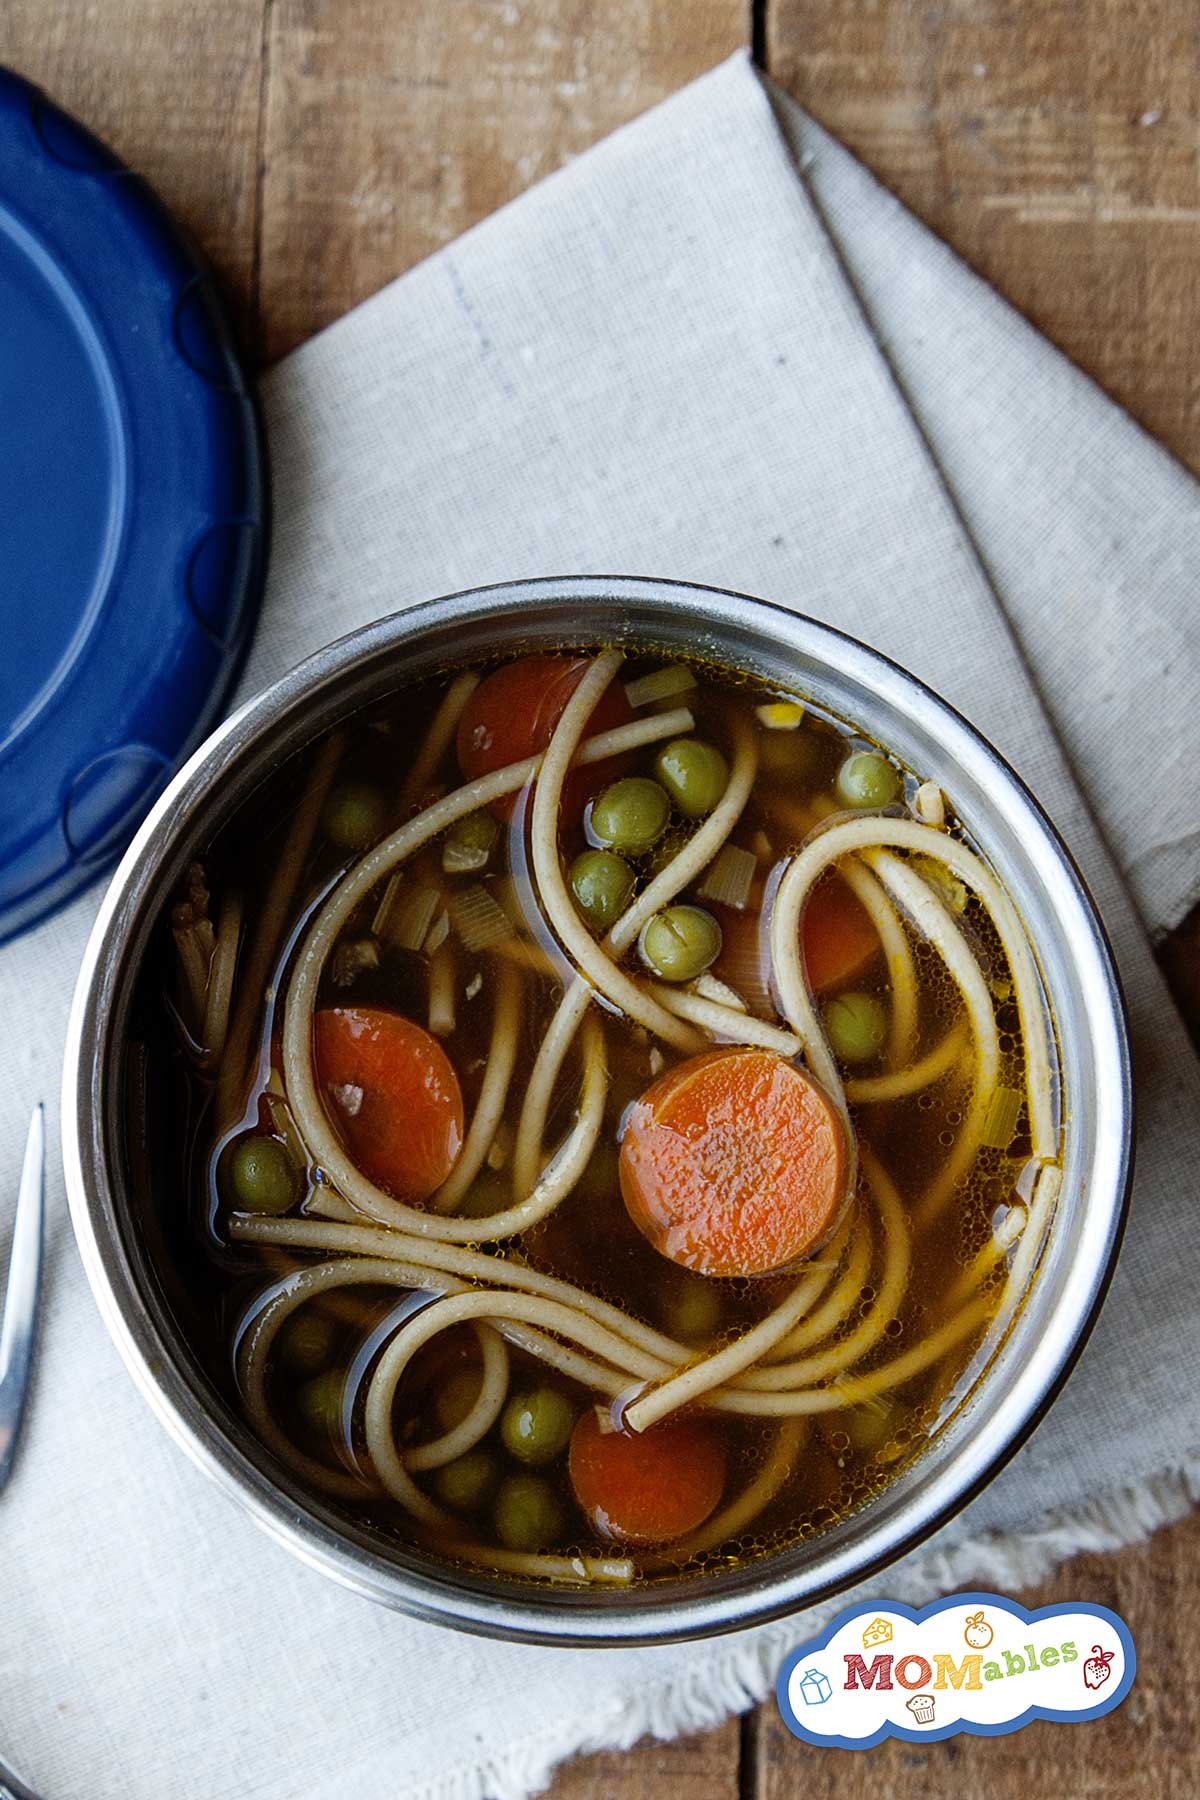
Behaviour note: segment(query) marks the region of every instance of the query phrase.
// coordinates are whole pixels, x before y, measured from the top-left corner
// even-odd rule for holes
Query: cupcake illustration
[[[921,1693],[914,1695],[906,1704],[907,1708],[912,1714],[916,1723],[921,1724],[927,1724],[933,1722],[935,1709],[934,1695]]]

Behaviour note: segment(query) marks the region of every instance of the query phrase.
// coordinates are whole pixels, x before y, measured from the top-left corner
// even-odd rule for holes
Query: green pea
[[[233,1148],[228,1162],[233,1204],[240,1209],[273,1215],[286,1213],[295,1201],[297,1189],[297,1170],[285,1147],[276,1138],[254,1132],[242,1137]]]
[[[589,849],[580,854],[572,864],[569,878],[576,906],[593,929],[605,930],[615,922],[626,908],[635,884],[635,873],[622,858],[609,850]]]
[[[729,770],[726,758],[715,746],[695,738],[681,738],[670,741],[659,753],[655,765],[656,774],[680,813],[687,819],[698,820],[712,812],[722,798],[728,782]]]
[[[436,1471],[434,1485],[439,1498],[453,1510],[467,1513],[479,1511],[486,1503],[495,1489],[499,1473],[496,1458],[485,1450],[474,1449],[447,1463]]]
[[[885,1403],[880,1406],[869,1407],[862,1405],[854,1407],[843,1416],[843,1426],[854,1448],[862,1454],[869,1455],[880,1449],[888,1440],[896,1426],[897,1420],[895,1409]]]
[[[480,1390],[480,1375],[477,1369],[462,1368],[451,1374],[438,1391],[435,1402],[437,1417],[443,1431],[449,1432],[464,1420],[474,1405]]]
[[[493,1516],[496,1532],[502,1544],[511,1550],[528,1553],[545,1549],[561,1537],[565,1524],[564,1510],[552,1487],[541,1477],[526,1472],[508,1476],[501,1485],[496,1497]]]
[[[685,1343],[696,1344],[709,1342],[716,1335],[722,1320],[723,1306],[721,1292],[709,1279],[695,1277],[672,1283],[663,1298],[663,1316],[667,1331]]]
[[[670,801],[665,789],[657,782],[647,777],[628,777],[611,784],[602,791],[593,804],[589,821],[590,833],[601,846],[637,856],[651,849],[666,829],[670,813]]]
[[[896,803],[901,790],[901,778],[897,769],[881,755],[866,751],[853,753],[840,767],[836,782],[836,795],[844,805],[855,808],[880,809]]]
[[[443,868],[449,873],[462,873],[476,871],[485,867],[500,835],[500,822],[487,811],[476,811],[459,819],[446,830],[443,847]]]
[[[328,1370],[305,1383],[297,1390],[296,1403],[304,1424],[314,1433],[340,1439],[343,1435],[342,1423],[345,1382],[344,1373],[340,1370]]]
[[[884,1006],[875,996],[860,992],[849,992],[837,996],[826,1003],[822,1010],[822,1018],[834,1053],[841,1061],[854,1064],[866,1062],[877,1056],[882,1048],[886,1034],[887,1018]]]
[[[332,1356],[336,1339],[336,1330],[331,1320],[311,1305],[301,1307],[286,1323],[278,1339],[280,1358],[291,1368],[311,1375],[324,1368]]]
[[[455,1216],[476,1219],[486,1218],[506,1210],[513,1204],[511,1179],[501,1172],[485,1168],[480,1171],[455,1209]]]
[[[693,979],[707,969],[720,953],[722,942],[721,929],[714,916],[700,908],[686,904],[670,906],[650,919],[639,937],[639,952],[646,965],[665,980],[683,982]]]
[[[356,781],[347,781],[334,785],[323,808],[322,823],[326,836],[339,848],[352,851],[363,851],[382,836],[386,825],[386,807],[384,797],[379,789],[367,783]]]
[[[553,1461],[567,1446],[576,1419],[576,1409],[559,1390],[547,1385],[510,1397],[501,1414],[500,1431],[505,1448],[517,1460],[533,1466],[539,1466]]]

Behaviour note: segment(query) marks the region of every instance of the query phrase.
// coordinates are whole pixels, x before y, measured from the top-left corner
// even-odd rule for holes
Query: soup
[[[845,721],[720,666],[604,649],[517,657],[412,685],[352,717],[269,778],[191,867],[139,981],[129,1065],[129,1161],[167,1302],[216,1387],[299,1484],[385,1541],[531,1581],[630,1583],[731,1565],[814,1536],[870,1501],[967,1400],[1035,1271],[1061,1180],[1057,1049],[1034,957],[1010,898],[955,818],[952,797]]]

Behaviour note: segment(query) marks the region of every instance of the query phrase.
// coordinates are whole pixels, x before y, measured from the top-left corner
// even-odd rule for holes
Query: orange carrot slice
[[[802,946],[806,972],[815,991],[822,992],[843,986],[857,975],[881,951],[880,941],[869,914],[841,876],[832,872],[817,884],[808,899],[802,920]]]
[[[468,781],[544,751],[568,701],[589,667],[592,659],[536,654],[502,665],[480,683],[468,701],[458,725],[456,748],[461,771]],[[627,756],[572,770],[564,788],[563,811],[568,821],[576,820],[589,800],[628,766]],[[600,698],[589,720],[587,736],[627,723],[634,716],[621,683],[613,682]],[[507,796],[493,803],[492,809],[498,816],[511,817],[516,797]]]
[[[575,1425],[569,1450],[569,1473],[577,1501],[593,1529],[604,1538],[636,1546],[667,1542],[699,1527],[720,1502],[725,1480],[726,1455],[716,1432],[707,1421],[691,1418],[669,1418],[642,1434],[602,1430],[595,1408],[587,1408]]]
[[[314,1023],[314,1050],[317,1074],[330,1111],[356,1164],[373,1181],[406,1203],[427,1199],[448,1176],[461,1147],[464,1121],[463,1099],[456,1074],[438,1041],[421,1027],[393,1012],[367,1008],[335,1008],[318,1011]]]
[[[750,1048],[706,1053],[673,1067],[629,1108],[623,1133],[619,1169],[622,1194],[631,1218],[655,1248],[679,1265],[713,1276],[749,1276],[787,1266],[827,1236],[845,1199],[847,1148],[845,1130],[829,1096],[805,1071],[775,1053]]]
[[[805,907],[801,929],[802,951],[807,974],[816,993],[832,992],[848,984],[881,953],[881,944],[869,914],[842,877],[832,870],[816,885]],[[712,973],[733,988],[756,1014],[769,1018],[776,1012],[769,992],[769,956],[761,913],[749,910],[742,912],[719,908],[723,946]]]

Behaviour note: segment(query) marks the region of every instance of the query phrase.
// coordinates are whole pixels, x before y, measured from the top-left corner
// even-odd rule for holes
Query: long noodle
[[[236,1121],[243,1101],[251,1036],[263,1004],[269,973],[330,786],[344,747],[341,733],[332,733],[321,745],[295,813],[279,860],[274,867],[256,926],[244,958],[237,1002],[233,1010],[222,1058],[216,1096],[216,1126],[218,1138]]]
[[[481,1353],[480,1387],[468,1412],[456,1425],[439,1437],[404,1451],[404,1463],[409,1470],[420,1471],[437,1469],[475,1447],[489,1431],[499,1415],[507,1396],[509,1377],[509,1356],[504,1340],[498,1333],[480,1321],[473,1321]]]
[[[401,786],[398,807],[402,819],[422,800],[455,735],[463,712],[481,677],[477,671],[467,670],[457,675],[446,690]]]
[[[783,1360],[823,1340],[839,1327],[859,1302],[866,1282],[872,1254],[872,1239],[868,1222],[859,1216],[857,1208],[848,1215],[842,1235],[848,1237],[849,1249],[844,1268],[822,1303],[779,1342],[762,1362],[766,1365]]]
[[[402,821],[408,817],[414,805],[425,796],[437,768],[448,750],[465,707],[481,678],[476,671],[463,671],[451,683],[439,705],[401,786],[398,803],[398,813]],[[385,929],[400,881],[400,872],[396,871],[389,879],[372,920],[372,932],[378,937]]]
[[[745,1393],[728,1395],[727,1410],[751,1416],[780,1417],[829,1412],[864,1403],[907,1381],[941,1359],[944,1354],[981,1326],[990,1314],[990,1301],[984,1296],[974,1300],[909,1351],[859,1377],[848,1373],[822,1387],[787,1393]]]
[[[915,1210],[915,1223],[922,1228],[939,1216],[975,1160],[999,1077],[999,1038],[989,990],[977,962],[954,919],[928,883],[909,866],[888,852],[870,852],[873,864],[889,892],[903,905],[944,961],[963,998],[975,1042],[976,1070],[967,1112],[954,1144]]]
[[[649,990],[663,1006],[680,1017],[701,1026],[714,1037],[735,1044],[764,1048],[786,1057],[794,1057],[802,1047],[798,1037],[753,1015],[704,997],[685,988],[673,988],[664,983],[652,982]]]
[[[240,896],[235,892],[229,892],[222,906],[215,950],[208,976],[208,989],[201,1038],[206,1052],[219,1064],[223,1052],[229,1021],[232,990],[241,927],[242,905]]]
[[[558,820],[563,784],[593,710],[623,661],[620,651],[608,650],[597,656],[567,703],[551,737],[535,784],[530,826],[532,866],[542,905],[555,933],[591,985],[621,1011],[686,1054],[702,1046],[702,1038],[654,1001],[642,986],[608,957],[579,915],[566,890],[560,862]]]
[[[497,1572],[565,1583],[605,1582],[615,1584],[627,1584],[634,1578],[635,1568],[631,1559],[618,1557],[572,1556],[511,1551],[469,1540],[457,1539],[442,1541],[432,1537],[432,1547],[454,1559],[484,1566]]]
[[[798,1388],[813,1385],[850,1367],[873,1349],[900,1308],[910,1273],[910,1243],[904,1208],[897,1190],[875,1156],[864,1147],[861,1152],[862,1166],[882,1219],[884,1240],[883,1263],[877,1296],[862,1319],[846,1337],[836,1340],[828,1350],[799,1361],[783,1362],[768,1368],[743,1374],[740,1384],[747,1389],[767,1391]]]
[[[624,1423],[632,1430],[640,1433],[672,1412],[740,1376],[783,1338],[809,1309],[824,1284],[820,1270],[800,1279],[789,1295],[760,1322],[720,1350],[672,1374],[625,1410]]]
[[[750,796],[758,768],[758,742],[754,730],[740,714],[734,714],[732,729],[733,753],[728,782],[718,805],[682,848],[635,899],[602,941],[602,947],[613,959],[622,956],[635,941],[645,923],[686,888],[721,849],[740,818]],[[514,1176],[527,1185],[536,1177],[548,1106],[566,1053],[592,998],[591,987],[579,976],[565,992],[536,1059],[520,1117],[514,1159]]]
[[[429,1201],[430,1209],[440,1214],[453,1212],[475,1179],[492,1144],[505,1107],[518,1045],[521,983],[518,969],[510,963],[495,963],[495,994],[491,1040],[479,1096],[467,1135],[450,1175]]]
[[[361,1225],[346,1227],[311,1219],[274,1219],[257,1215],[234,1215],[228,1231],[234,1241],[340,1252],[419,1266],[423,1274],[419,1285],[432,1288],[449,1281],[448,1291],[460,1291],[464,1281],[515,1289],[568,1308],[607,1333],[601,1348],[607,1364],[606,1375],[620,1372],[616,1383],[608,1382],[603,1391],[621,1393],[632,1377],[662,1377],[693,1361],[693,1351],[579,1287],[510,1259],[501,1260],[477,1251],[404,1236],[386,1229]],[[819,1336],[834,1330],[859,1295],[861,1272],[852,1298],[828,1318]],[[836,1262],[811,1268],[814,1295],[827,1287]],[[546,1358],[544,1344],[533,1352]]]
[[[993,921],[1012,975],[1023,1036],[1033,1153],[1040,1160],[1053,1160],[1057,1153],[1050,1046],[1036,965],[1014,906],[982,860],[947,832],[900,818],[874,815],[837,822],[820,832],[791,861],[776,892],[772,926],[772,954],[781,994],[786,984],[788,1003],[784,1009],[790,1024],[807,1040],[815,1026],[801,974],[797,992],[794,970],[788,965],[788,934],[795,938],[803,899],[813,881],[829,865],[850,852],[889,847],[926,855],[942,863],[975,893]]]
[[[839,872],[868,914],[881,941],[889,974],[891,1001],[887,1048],[887,1064],[891,1071],[900,1070],[911,1054],[917,1038],[917,983],[911,943],[883,887],[875,876],[858,859],[846,858]],[[851,1098],[847,1084],[847,1098]]]
[[[891,1101],[916,1093],[945,1076],[962,1059],[968,1036],[966,1023],[959,1019],[947,1031],[939,1043],[917,1061],[905,1069],[875,1077],[860,1077],[845,1081],[845,1090],[848,1101],[854,1104],[867,1104]]]
[[[805,1420],[785,1419],[778,1428],[768,1457],[762,1469],[734,1500],[719,1510],[702,1525],[667,1549],[641,1557],[642,1566],[650,1571],[686,1563],[710,1550],[739,1536],[781,1492],[792,1473],[807,1430]]]

